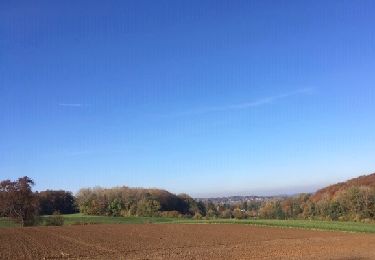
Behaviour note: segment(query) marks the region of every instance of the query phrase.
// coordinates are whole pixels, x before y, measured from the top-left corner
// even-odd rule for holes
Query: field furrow
[[[350,233],[278,228],[223,224],[219,225],[201,224],[197,225],[189,224],[150,224],[122,225],[94,225],[78,226],[18,228],[0,229],[0,259],[125,259],[264,259],[375,259],[375,235],[371,234]]]

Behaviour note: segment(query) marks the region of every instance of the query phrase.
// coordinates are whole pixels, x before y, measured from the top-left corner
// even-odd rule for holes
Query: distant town
[[[286,195],[270,196],[257,196],[251,195],[253,196],[234,196],[222,197],[202,198],[194,198],[198,201],[205,203],[211,202],[218,205],[234,205],[241,204],[245,202],[263,202],[268,200],[279,199],[287,197]]]

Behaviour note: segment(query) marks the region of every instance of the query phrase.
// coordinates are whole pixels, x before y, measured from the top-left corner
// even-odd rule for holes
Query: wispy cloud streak
[[[253,108],[265,105],[274,103],[276,101],[294,96],[311,93],[313,89],[311,88],[304,88],[300,89],[294,91],[272,96],[262,98],[252,101],[243,103],[220,106],[206,107],[194,110],[191,110],[173,114],[165,115],[163,116],[168,117],[174,117],[187,116],[204,114],[214,112],[222,112],[234,110],[240,110]]]

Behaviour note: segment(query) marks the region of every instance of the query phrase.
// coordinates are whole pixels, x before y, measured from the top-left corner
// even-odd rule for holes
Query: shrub
[[[238,219],[242,219],[246,218],[246,216],[245,212],[244,212],[240,209],[237,208],[233,210],[233,214],[234,218]]]
[[[117,198],[116,198],[111,202],[109,203],[108,208],[108,214],[114,216],[120,216],[123,209],[123,204],[121,200]]]
[[[162,211],[161,213],[160,211],[160,216],[162,217],[177,218],[182,217],[181,213],[177,211]]]
[[[40,224],[41,223],[41,219],[40,216],[39,216],[33,215],[35,216],[31,216],[23,222],[23,226],[36,226]]]
[[[209,218],[216,218],[218,215],[217,211],[213,210],[214,209],[209,209],[206,214],[206,217]]]
[[[231,210],[229,209],[225,209],[227,210],[222,211],[220,216],[223,218],[231,218],[232,216]]]
[[[263,204],[260,209],[259,212],[260,217],[268,219],[281,219],[285,218],[284,212],[282,211],[281,204],[279,200],[270,200],[272,201],[268,201]]]
[[[149,217],[158,216],[158,212],[160,208],[160,204],[158,201],[150,199],[143,199],[137,203],[137,216],[144,216]]]
[[[194,219],[198,220],[202,219],[202,215],[198,212],[197,211],[193,217]]]
[[[49,216],[45,218],[45,225],[48,226],[63,226],[64,224],[64,217],[58,212],[54,212],[53,215]]]

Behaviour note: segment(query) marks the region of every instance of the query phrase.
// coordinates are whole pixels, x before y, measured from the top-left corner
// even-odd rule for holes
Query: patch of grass
[[[0,228],[16,227],[17,227],[21,226],[14,221],[8,218],[0,217]]]
[[[375,224],[356,222],[349,222],[329,221],[307,220],[254,220],[251,224],[265,225],[272,226],[291,227],[298,228],[311,229],[328,230],[339,231],[356,232],[360,232],[375,233]]]
[[[265,226],[292,228],[312,229],[319,230],[344,231],[349,232],[354,232],[375,233],[375,224],[368,223],[354,222],[325,221],[313,220],[271,220],[263,219],[253,220],[245,219],[247,220],[224,219],[217,219],[215,220],[178,220],[174,223],[196,223],[219,224],[243,224]]]
[[[65,218],[61,215],[56,213],[50,216],[45,216],[43,219],[44,225],[49,226],[63,226],[64,224]]]
[[[154,217],[121,217],[99,216],[91,216],[78,213],[76,214],[62,215],[64,218],[64,225],[78,225],[101,224],[144,224],[148,223],[161,224],[165,223],[186,224],[240,224],[279,227],[288,228],[300,228],[305,229],[326,230],[337,231],[354,232],[375,233],[375,223],[347,222],[330,221],[308,220],[277,220],[255,219],[246,219],[242,220],[230,219],[220,219],[198,220],[187,218]],[[0,218],[0,227],[16,227],[20,226],[11,220],[4,218]],[[49,216],[42,216],[41,219],[46,218]]]
[[[64,215],[66,225],[79,224],[134,224],[155,223],[164,224],[162,223],[201,224],[243,224],[264,226],[268,226],[290,228],[296,228],[339,231],[356,232],[375,233],[375,224],[368,223],[354,222],[323,221],[315,220],[287,220],[247,219],[242,220],[230,219],[194,220],[196,219],[182,218],[152,217],[119,217],[97,216],[89,216],[81,214],[73,214],[69,215]]]
[[[63,215],[65,220],[65,225],[70,225],[101,224],[134,224],[157,223],[170,223],[176,220],[176,218],[158,217],[134,217],[136,216],[128,217],[120,217],[102,216],[98,216],[84,215],[80,213],[75,214]]]

